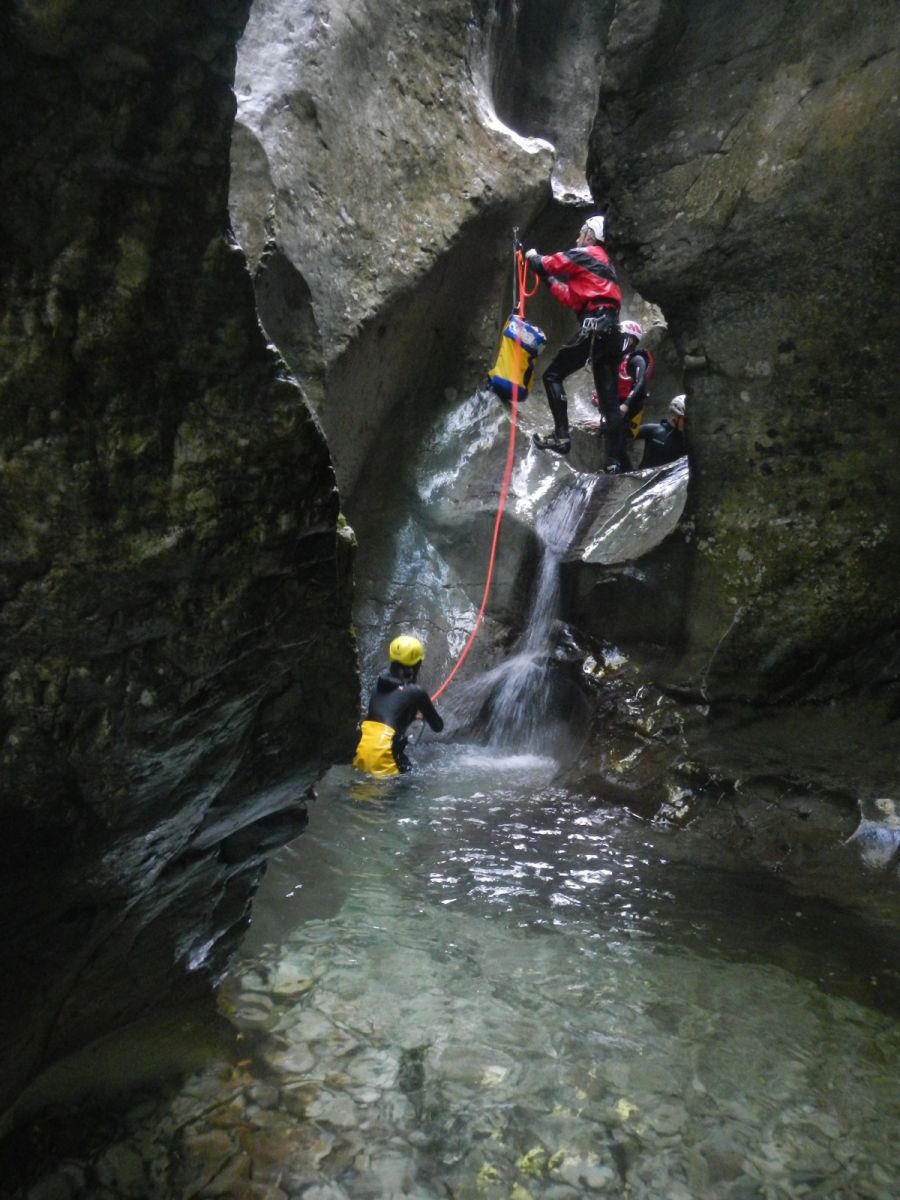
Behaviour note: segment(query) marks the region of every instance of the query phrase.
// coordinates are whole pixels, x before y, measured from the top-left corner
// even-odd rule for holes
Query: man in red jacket
[[[608,473],[620,473],[624,468],[625,421],[619,408],[617,377],[622,344],[618,320],[622,297],[616,273],[605,249],[606,217],[594,216],[582,225],[575,248],[546,256],[533,249],[526,254],[529,264],[557,300],[574,311],[580,322],[579,331],[558,352],[543,374],[543,381],[554,423],[554,431],[546,436],[534,435],[534,442],[540,448],[567,455],[571,445],[564,380],[590,360],[601,411],[604,417],[609,452]]]

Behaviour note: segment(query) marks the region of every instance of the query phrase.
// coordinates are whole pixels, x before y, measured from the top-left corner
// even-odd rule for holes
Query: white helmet
[[[635,337],[639,342],[643,335],[642,327],[637,321],[627,320],[620,323],[620,329],[623,335]]]
[[[606,231],[605,233],[606,218],[602,215],[598,215],[587,219],[582,226],[582,230],[587,230],[602,245],[605,241]]]
[[[684,394],[680,394],[672,399],[669,406],[669,411],[675,413],[675,415],[683,417],[685,416],[685,407],[686,395]]]

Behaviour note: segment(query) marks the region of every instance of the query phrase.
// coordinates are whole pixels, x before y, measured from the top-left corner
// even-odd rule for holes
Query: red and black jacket
[[[561,303],[575,311],[579,318],[583,318],[605,307],[620,310],[622,295],[616,273],[604,248],[597,243],[540,257],[540,272],[546,280],[551,294]]]

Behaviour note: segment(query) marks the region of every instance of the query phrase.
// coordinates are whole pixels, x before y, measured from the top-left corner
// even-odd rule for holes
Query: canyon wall
[[[684,596],[683,656],[671,675],[702,697],[765,700],[862,688],[887,693],[898,678],[899,478],[889,465],[900,447],[892,368],[898,285],[898,52],[900,13],[889,5],[864,10],[849,2],[730,5],[717,0],[620,0],[610,29],[598,115],[591,138],[589,174],[594,191],[611,199],[620,259],[644,295],[663,307],[686,371],[692,467],[690,577]]]
[[[202,986],[221,969],[245,920],[265,844],[302,827],[305,791],[325,765],[352,749],[358,690],[350,626],[350,551],[337,536],[338,494],[322,430],[260,327],[245,259],[230,233],[227,206],[235,49],[249,6],[224,0],[148,6],[97,1],[88,5],[15,3],[5,8],[0,30],[5,198],[0,215],[0,471],[3,550],[0,618],[2,866],[3,1020],[7,1047],[1,1093],[8,1098],[38,1069],[95,1036]]]

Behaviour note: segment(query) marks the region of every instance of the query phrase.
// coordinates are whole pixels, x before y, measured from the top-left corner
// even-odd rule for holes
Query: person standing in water
[[[419,714],[436,733],[444,728],[444,722],[437,712],[427,691],[418,684],[418,674],[424,658],[424,647],[417,638],[401,634],[390,643],[388,669],[380,674],[370,697],[366,719],[362,722],[360,739],[352,766],[376,777],[391,777],[410,770],[411,765],[406,755],[407,738],[406,731]]]
[[[608,445],[608,473],[619,473],[624,469],[625,437],[625,420],[619,408],[617,377],[622,345],[618,322],[622,298],[617,276],[605,248],[607,219],[599,214],[584,222],[574,248],[546,256],[533,249],[527,250],[526,257],[532,269],[546,285],[554,298],[574,311],[580,323],[578,331],[559,351],[543,373],[543,382],[554,423],[554,430],[547,435],[534,435],[535,446],[563,455],[568,454],[571,444],[564,380],[590,360]]]

